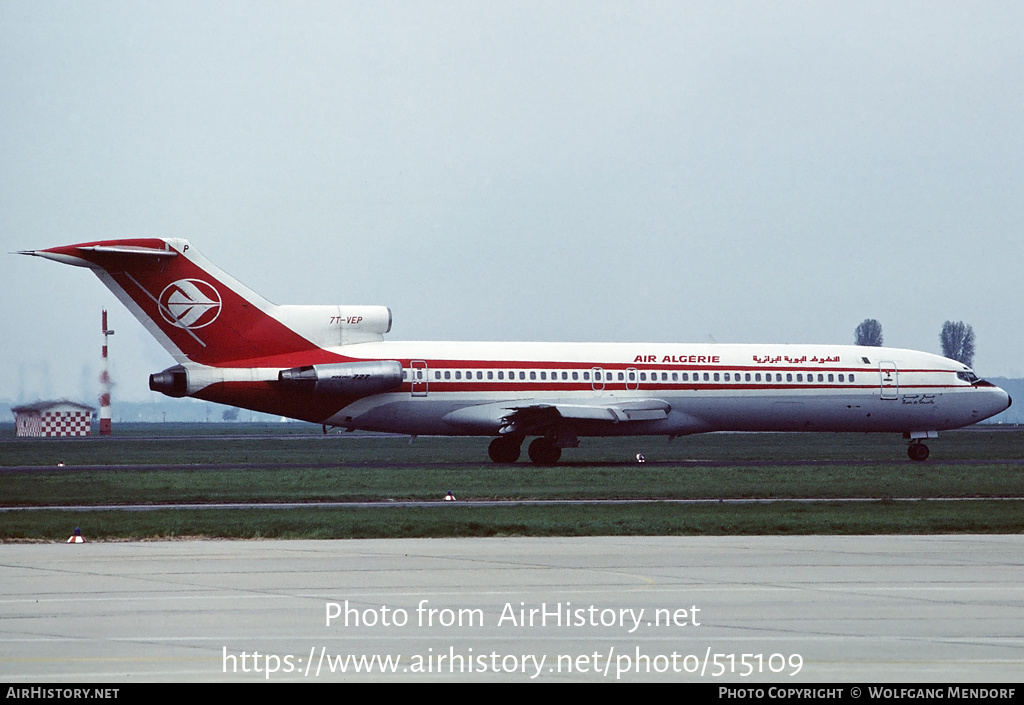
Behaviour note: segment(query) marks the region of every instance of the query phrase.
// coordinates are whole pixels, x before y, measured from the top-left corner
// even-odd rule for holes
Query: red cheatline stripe
[[[879,385],[841,384],[827,385],[794,383],[790,384],[742,384],[713,383],[707,384],[681,383],[677,385],[642,383],[639,388],[626,388],[622,382],[610,383],[597,390],[588,383],[567,385],[534,381],[526,381],[519,383],[500,382],[490,383],[484,381],[462,382],[451,380],[429,380],[429,384],[417,382],[418,387],[429,386],[429,391],[472,392],[547,392],[611,391],[650,392],[667,391],[677,392],[694,391],[722,391],[809,390],[830,391],[853,390],[867,390],[880,391]],[[900,393],[910,390],[964,389],[968,386],[908,384],[899,386]],[[411,385],[407,380],[403,385],[403,391],[411,391]],[[890,391],[897,391],[894,386]]]

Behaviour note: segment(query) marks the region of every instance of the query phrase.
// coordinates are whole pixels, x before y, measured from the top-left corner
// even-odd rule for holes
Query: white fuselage
[[[332,349],[349,360],[399,360],[404,370],[404,382],[400,389],[359,399],[338,410],[326,423],[349,428],[423,435],[496,435],[512,408],[553,406],[583,412],[563,422],[579,436],[632,435],[681,435],[712,431],[870,431],[921,432],[963,427],[1005,410],[1010,398],[998,387],[967,379],[964,365],[939,356],[905,349],[817,345],[433,342],[385,342],[350,345]],[[241,380],[231,368],[204,368],[190,372],[190,393],[214,381]],[[651,410],[637,420],[592,411],[637,403]],[[278,370],[238,369],[243,381],[276,378]]]

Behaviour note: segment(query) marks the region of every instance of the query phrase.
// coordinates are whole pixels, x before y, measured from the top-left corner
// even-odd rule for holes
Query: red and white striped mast
[[[101,383],[100,410],[99,418],[100,422],[100,435],[112,435],[111,397],[111,391],[112,385],[110,380],[108,360],[108,337],[114,334],[113,330],[108,329],[107,311],[103,309],[102,314],[102,330],[104,339],[102,349],[103,367],[100,378]]]

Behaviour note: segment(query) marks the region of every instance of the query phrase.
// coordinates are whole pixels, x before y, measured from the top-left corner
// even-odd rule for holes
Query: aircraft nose
[[[1012,400],[1009,394],[1001,388],[996,387],[992,390],[994,393],[994,397],[992,401],[994,408],[991,415],[994,415],[1002,412],[1008,409],[1012,404]]]
[[[971,411],[975,423],[993,417],[1007,410],[1012,405],[1012,400],[1009,394],[1001,388],[989,382],[983,381],[975,384],[975,389],[981,393],[976,401],[977,407]]]
[[[1004,405],[1001,411],[1009,408],[1012,404],[1012,400],[1008,392],[998,387],[997,388],[1000,393],[1000,397],[1001,401]]]

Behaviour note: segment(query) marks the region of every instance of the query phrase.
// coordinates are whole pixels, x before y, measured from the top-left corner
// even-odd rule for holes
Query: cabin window
[[[583,378],[585,381],[589,381],[590,377],[590,375],[589,371],[585,371],[583,374]],[[595,373],[595,380],[600,378],[596,376],[599,373]]]
[[[623,381],[624,379],[624,374],[623,372],[619,372],[618,375],[618,379],[619,381]]]
[[[713,377],[714,381],[718,382],[720,377],[719,373],[714,373]]]
[[[828,382],[834,382],[834,375],[830,373],[829,375],[828,373]]]
[[[704,373],[703,374],[703,380],[705,381],[709,381],[710,379],[710,374],[706,372]]]
[[[672,374],[672,380],[673,382],[678,381],[678,373],[674,372]]]
[[[640,376],[640,381],[646,381],[646,373],[641,371]],[[631,381],[634,377],[633,373],[630,374]]]
[[[845,381],[844,379],[844,375],[843,374],[839,374],[838,377],[838,381],[841,383]]]
[[[575,371],[573,371],[572,374],[572,380],[576,381],[579,377],[579,373]]]
[[[494,378],[494,372],[489,370],[487,373],[487,379],[489,380],[493,380]]]
[[[461,371],[456,371],[455,374],[455,379],[461,379],[461,375],[462,375]]]
[[[756,373],[755,376],[755,381],[760,382],[761,380],[761,375],[760,373]]]
[[[792,382],[793,380],[793,376],[791,373],[787,373],[786,376],[786,381],[788,382]]]
[[[852,383],[856,380],[855,379],[854,374],[851,373],[849,376],[849,382]]]
[[[819,382],[823,382],[824,380],[824,375],[819,373],[817,376],[817,381]]]
[[[519,374],[519,378],[520,380],[524,380],[526,379],[526,375],[525,371],[520,371]]]
[[[541,371],[540,374],[540,379],[546,381],[546,371]]]

